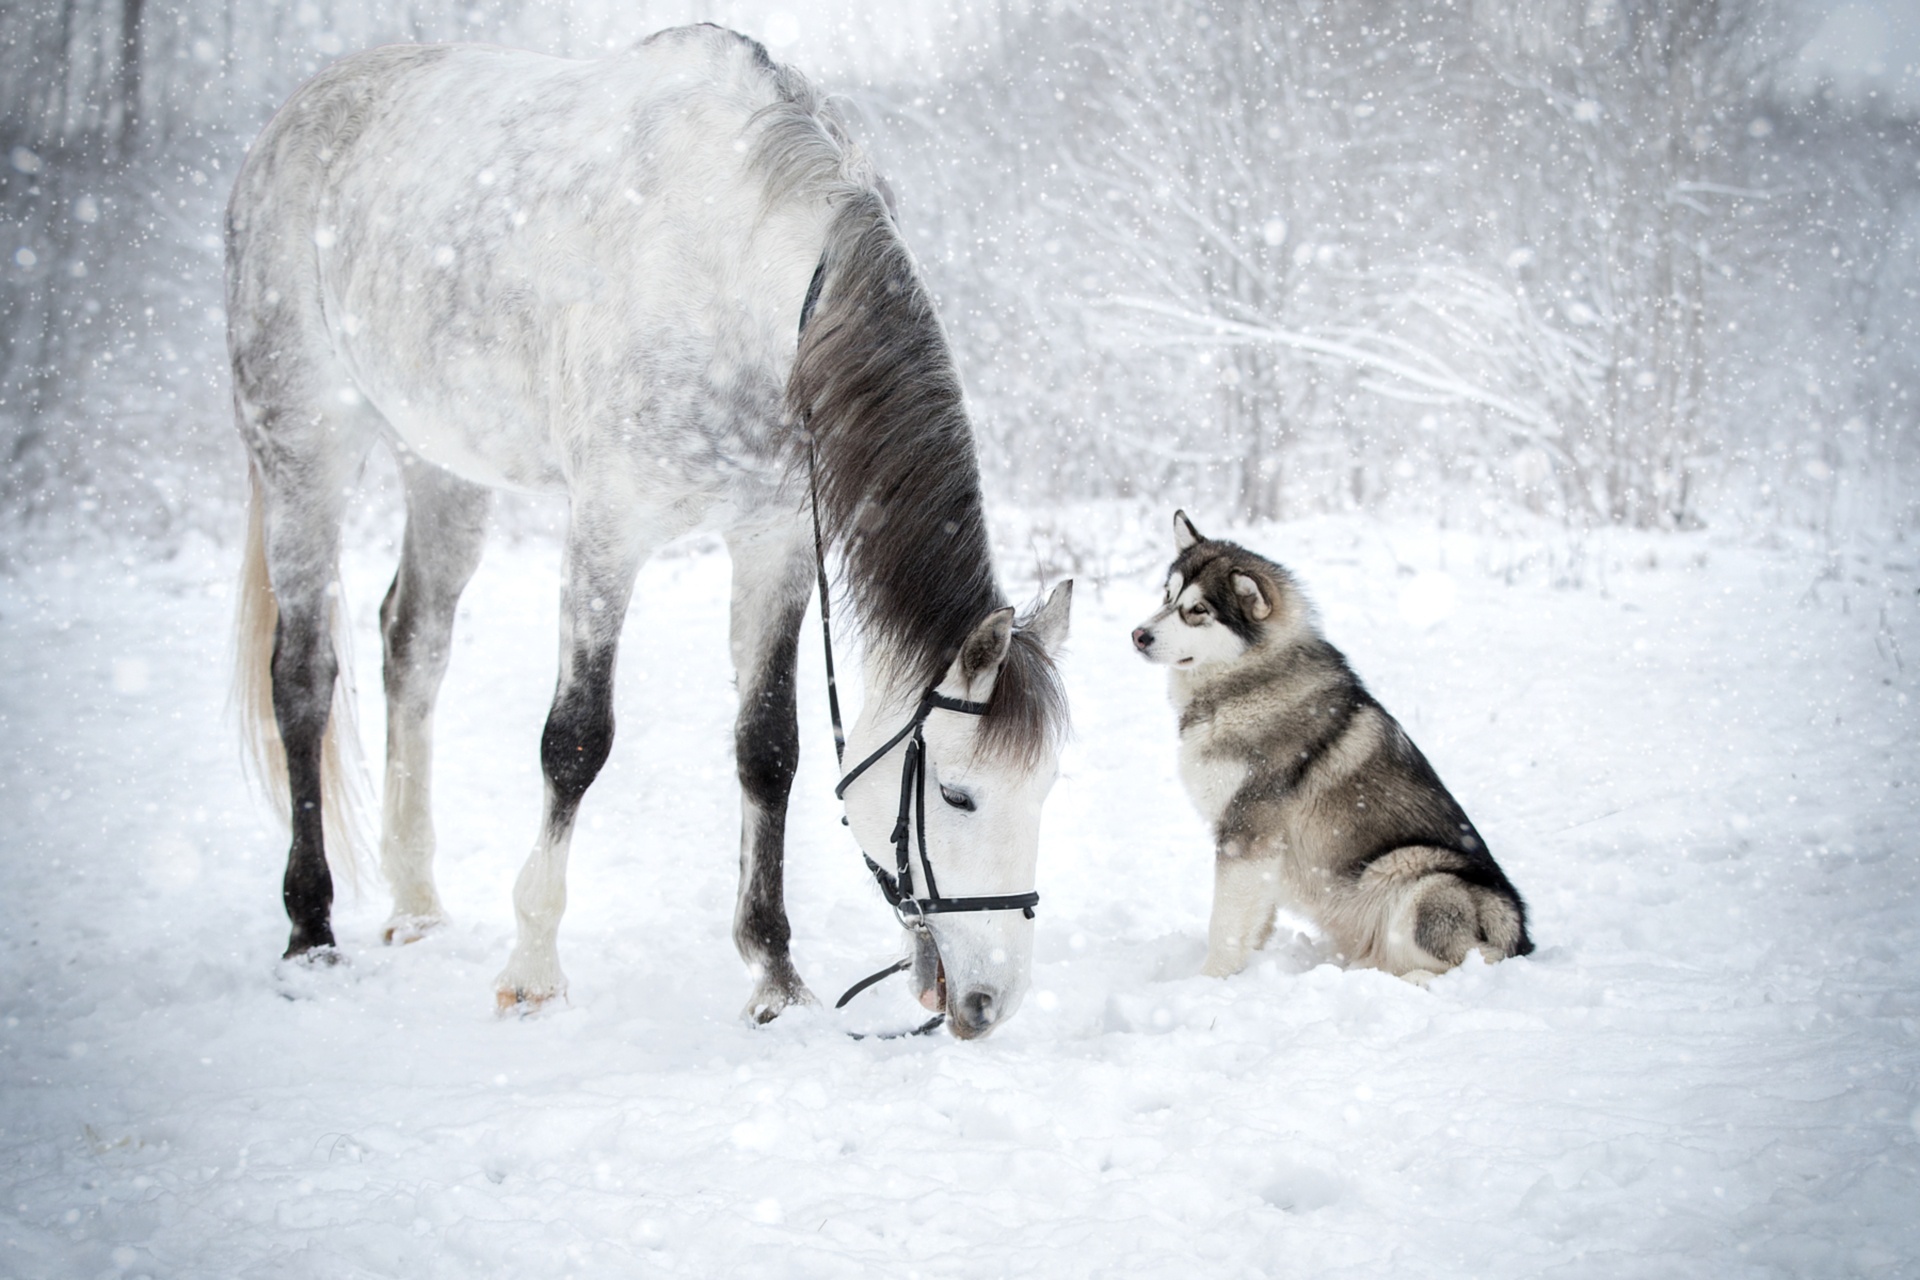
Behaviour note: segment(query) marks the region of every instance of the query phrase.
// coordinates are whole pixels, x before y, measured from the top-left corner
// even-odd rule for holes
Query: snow
[[[1531,903],[1538,954],[1492,967],[1473,963],[1425,988],[1327,964],[1292,927],[1242,976],[1201,979],[1209,885],[1206,834],[1179,789],[1162,677],[1130,654],[1127,630],[1153,608],[1164,554],[1160,514],[1110,520],[1112,577],[1080,590],[1068,668],[1077,727],[1044,834],[1034,993],[990,1040],[848,1038],[845,1031],[911,1026],[917,1007],[896,978],[839,1014],[801,1009],[760,1030],[736,1020],[750,987],[729,943],[736,835],[721,551],[692,542],[647,567],[628,626],[660,659],[621,666],[619,742],[582,815],[561,942],[571,1001],[537,1019],[496,1019],[489,984],[511,944],[510,884],[536,830],[538,732],[553,681],[557,551],[542,540],[496,545],[465,600],[437,731],[441,886],[455,923],[412,947],[381,947],[378,876],[340,894],[341,968],[279,971],[281,834],[244,787],[223,709],[231,552],[199,545],[163,565],[97,558],[24,569],[0,583],[0,819],[7,834],[0,889],[0,1274],[12,1276],[1618,1276],[1898,1276],[1920,1268],[1920,942],[1915,663],[1920,661],[1920,565],[1907,545],[1741,547],[1703,535],[1479,538],[1342,518],[1260,527],[1244,539],[1295,567],[1319,603],[1329,633],[1432,758]],[[788,893],[801,969],[826,999],[895,954],[898,936],[835,816],[816,631],[802,647],[804,762],[794,804]],[[368,747],[380,740],[373,610],[392,562],[372,546],[347,562]]]

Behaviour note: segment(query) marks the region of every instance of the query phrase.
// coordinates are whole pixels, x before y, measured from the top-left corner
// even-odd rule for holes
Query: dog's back
[[[1135,633],[1136,645],[1152,660],[1170,665],[1170,691],[1180,720],[1182,780],[1214,831],[1219,862],[1211,971],[1232,972],[1264,938],[1274,907],[1284,903],[1317,919],[1349,961],[1401,973],[1434,972],[1457,965],[1474,948],[1491,960],[1532,951],[1523,902],[1428,761],[1319,631],[1303,594],[1286,569],[1233,543],[1202,538],[1181,515],[1175,519],[1180,552],[1169,571],[1167,604]]]

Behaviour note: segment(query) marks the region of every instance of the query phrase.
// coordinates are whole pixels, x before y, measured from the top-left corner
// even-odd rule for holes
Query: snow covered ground
[[[1260,529],[1245,540],[1297,567],[1359,670],[1430,755],[1532,905],[1537,955],[1416,986],[1328,965],[1291,929],[1245,975],[1199,978],[1209,887],[1206,836],[1179,790],[1161,676],[1129,653],[1127,629],[1151,609],[1163,553],[1158,514],[1149,529],[1117,517],[1111,580],[1079,591],[1069,669],[1078,732],[1046,819],[1034,994],[989,1041],[848,1039],[845,1029],[907,1026],[917,1010],[897,979],[841,1014],[802,1009],[761,1030],[735,1020],[749,986],[728,940],[736,842],[722,552],[695,543],[647,568],[628,627],[670,660],[621,667],[619,742],[582,815],[562,943],[572,1001],[535,1020],[497,1020],[489,984],[511,942],[510,884],[535,832],[538,730],[553,683],[556,551],[542,541],[496,546],[466,600],[439,724],[440,876],[453,927],[410,948],[380,947],[383,890],[343,891],[337,922],[349,965],[279,976],[281,835],[244,787],[223,713],[230,553],[202,548],[164,564],[79,559],[0,582],[0,1275],[27,1277],[655,1276],[1887,1276],[1920,1274],[1920,707],[1920,552],[1894,543],[1843,553],[1743,548],[1700,536],[1527,543],[1337,520]],[[801,969],[827,998],[892,955],[898,936],[835,816],[816,636],[803,648],[805,761],[794,805],[789,893]],[[391,562],[371,548],[349,559],[366,741],[380,740],[373,611]]]

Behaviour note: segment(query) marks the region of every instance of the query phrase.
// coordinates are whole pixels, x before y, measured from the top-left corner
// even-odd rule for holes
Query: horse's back
[[[344,56],[298,88],[250,148],[236,187],[232,211],[242,230],[263,201],[318,199],[349,186],[372,159],[383,183],[405,187],[457,173],[462,160],[512,159],[515,177],[591,190],[584,167],[614,162],[635,138],[650,134],[669,150],[729,140],[750,115],[772,103],[790,81],[751,40],[711,26],[665,30],[617,56],[583,62],[486,44],[385,45]]]
[[[667,475],[699,487],[696,462],[724,438],[737,464],[769,451],[799,308],[828,217],[822,193],[774,189],[750,142],[754,124],[805,85],[770,62],[758,44],[716,28],[680,28],[615,57],[583,63],[487,46],[389,46],[346,57],[298,90],[255,144],[237,181],[229,218],[229,289],[236,372],[271,349],[305,351],[320,374],[376,407],[404,446],[476,482],[575,492],[586,474],[650,491]],[[610,456],[622,442],[660,475],[630,474]]]

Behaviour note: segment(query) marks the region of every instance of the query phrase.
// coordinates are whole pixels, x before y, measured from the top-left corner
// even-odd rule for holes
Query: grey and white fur
[[[1492,961],[1531,952],[1524,903],[1461,808],[1407,734],[1362,684],[1340,652],[1320,636],[1310,605],[1288,570],[1234,543],[1204,538],[1181,511],[1173,517],[1177,554],[1168,573],[1164,606],[1133,631],[1134,646],[1151,662],[1169,666],[1169,691],[1179,722],[1181,779],[1214,833],[1215,888],[1205,972],[1220,977],[1240,971],[1268,936],[1282,906],[1317,923],[1346,962],[1421,980],[1456,966],[1473,950]]]
[[[799,752],[793,665],[815,567],[807,475],[816,462],[822,518],[866,638],[866,699],[848,750],[883,741],[928,687],[990,705],[985,717],[937,715],[926,731],[930,772],[973,807],[929,815],[931,850],[952,893],[1023,893],[1035,883],[1040,807],[1052,782],[1066,707],[1053,657],[1068,630],[1069,586],[1017,621],[993,573],[972,436],[944,334],[894,221],[886,189],[816,90],[750,39],[705,25],[665,31],[618,55],[583,63],[479,45],[395,46],[347,56],[298,90],[251,147],[228,206],[227,291],[236,416],[251,463],[256,509],[239,615],[242,704],[293,821],[283,899],[292,925],[287,956],[333,955],[328,845],[340,842],[333,587],[345,492],[368,449],[382,443],[400,460],[408,514],[399,570],[381,612],[389,716],[381,863],[395,899],[389,938],[413,938],[441,921],[430,805],[433,713],[459,597],[479,562],[492,488],[544,492],[567,500],[558,682],[539,749],[547,801],[539,834],[514,889],[518,939],[495,988],[502,1010],[531,1009],[566,992],[557,945],[574,817],[613,745],[613,662],[639,566],[665,542],[701,528],[723,534],[733,563],[730,641],[741,701],[735,731],[742,810],[734,941],[756,980],[746,1013],[762,1022],[809,994],[793,964],[782,887],[786,806]],[[933,925],[960,1036],[983,1034],[1017,1008],[1030,968],[1032,925],[1016,912]],[[855,837],[880,856],[893,820],[878,769],[846,796]]]

